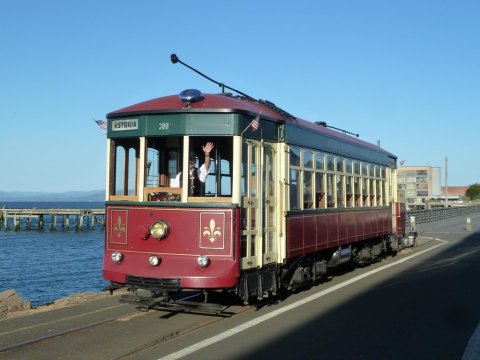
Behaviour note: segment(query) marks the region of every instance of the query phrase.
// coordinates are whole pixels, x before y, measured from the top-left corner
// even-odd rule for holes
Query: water
[[[104,248],[104,230],[96,226],[95,230],[86,230],[76,232],[72,230],[42,231],[35,230],[27,231],[0,231],[0,291],[11,289],[16,290],[20,296],[30,301],[34,307],[51,302],[59,298],[67,296],[75,292],[100,291],[105,288],[109,283],[102,278],[102,259]],[[45,203],[9,202],[4,205],[9,208],[60,208],[83,209],[96,209],[103,208],[104,204],[100,202],[70,203],[51,202]]]

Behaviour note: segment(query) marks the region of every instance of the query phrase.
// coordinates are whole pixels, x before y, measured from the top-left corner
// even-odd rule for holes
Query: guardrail
[[[407,211],[406,215],[406,225],[410,227],[410,220],[411,216],[415,216],[415,223],[419,224],[437,221],[453,217],[460,216],[473,213],[480,212],[480,205],[476,205],[472,206],[463,206],[443,208],[438,208],[426,210]]]

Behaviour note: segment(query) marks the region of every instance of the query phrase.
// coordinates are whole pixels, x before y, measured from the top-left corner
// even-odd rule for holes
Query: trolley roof
[[[218,94],[203,94],[196,90],[184,90],[188,91],[196,91],[200,95],[188,102],[182,96],[172,95],[153,99],[136,104],[111,112],[107,115],[107,119],[113,119],[132,116],[156,114],[181,113],[241,113],[251,116],[255,116],[259,114],[262,119],[266,119],[279,125],[285,125],[286,142],[302,146],[306,139],[304,134],[319,134],[320,138],[310,138],[310,144],[328,139],[338,142],[334,147],[341,148],[342,143],[348,144],[354,153],[354,148],[362,148],[371,153],[375,153],[396,160],[396,156],[376,145],[369,143],[358,138],[303,119],[297,118],[276,106],[271,102],[232,95],[228,93]]]
[[[157,98],[143,102],[108,113],[107,118],[114,118],[134,115],[151,114],[156,114],[170,112],[189,112],[194,111],[217,112],[247,112],[255,115],[261,112],[263,117],[282,122],[284,118],[281,114],[280,109],[276,110],[272,109],[265,104],[253,101],[249,101],[244,98],[236,97],[229,94],[202,94],[201,99],[186,103],[180,99],[179,95],[173,95]]]

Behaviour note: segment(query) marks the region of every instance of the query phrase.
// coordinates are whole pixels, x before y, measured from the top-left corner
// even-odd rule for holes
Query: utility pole
[[[448,208],[448,158],[446,155],[445,160],[445,208]]]

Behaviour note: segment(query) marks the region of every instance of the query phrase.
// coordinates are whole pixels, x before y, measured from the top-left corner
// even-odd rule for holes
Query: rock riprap
[[[6,317],[7,314],[13,312],[30,309],[33,307],[30,302],[22,298],[15,290],[10,289],[0,292],[0,319]]]

